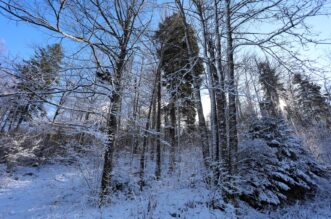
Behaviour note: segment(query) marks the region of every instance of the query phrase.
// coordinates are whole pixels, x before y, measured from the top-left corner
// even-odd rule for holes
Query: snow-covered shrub
[[[23,129],[18,131],[7,133],[2,133],[0,136],[0,163],[6,163],[8,167],[8,170],[12,170],[16,166],[38,166],[41,164],[49,162],[58,162],[64,164],[76,162],[81,156],[85,156],[87,154],[95,154],[97,150],[101,150],[103,147],[103,138],[94,133],[83,132],[72,129],[55,128],[46,124],[45,125],[41,125]]]
[[[22,166],[31,165],[38,165],[43,159],[37,156],[39,150],[42,143],[42,139],[40,135],[36,135],[31,133],[20,133],[16,133],[8,134],[4,134],[0,136],[1,152],[0,163],[7,163],[8,170],[12,170],[14,166],[19,165],[24,165]]]
[[[330,145],[331,139],[331,130],[324,128],[326,127],[320,126],[309,127],[303,128],[305,127],[296,126],[297,131],[299,135],[303,140],[303,145],[313,154],[315,158],[321,162],[328,163],[326,164],[331,164],[331,149]]]
[[[299,140],[295,137],[293,132],[287,126],[283,120],[270,118],[263,118],[252,123],[246,139],[242,143],[242,147],[238,157],[239,166],[238,164],[240,179],[238,185],[240,199],[245,201],[255,208],[264,208],[274,206],[279,206],[290,203],[297,200],[301,200],[308,196],[313,196],[318,185],[317,182],[318,178],[326,175],[325,168],[317,163],[303,148]]]

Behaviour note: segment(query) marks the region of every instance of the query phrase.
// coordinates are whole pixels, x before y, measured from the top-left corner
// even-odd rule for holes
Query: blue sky
[[[41,28],[38,28],[30,24],[22,22],[17,22],[11,21],[4,17],[5,16],[0,15],[0,43],[0,47],[5,47],[5,55],[9,55],[10,57],[14,57],[27,58],[31,56],[36,46],[44,46],[55,42],[59,39],[55,39],[47,31]],[[331,38],[331,17],[320,17],[311,19],[310,24],[313,26],[314,32],[318,33],[321,38]],[[312,58],[318,58],[319,56],[323,57],[326,53],[331,53],[331,46],[329,45],[316,46],[311,47],[307,53]],[[325,60],[322,61],[325,63]]]
[[[0,16],[0,54],[1,52],[1,47],[5,47],[5,51],[1,55],[9,55],[11,58],[16,57],[20,58],[27,59],[33,55],[34,51],[35,46],[45,46],[52,43],[56,42],[60,39],[56,39],[50,35],[50,33],[43,29],[35,27],[30,24],[22,22],[16,23],[18,22],[11,21],[1,15]],[[318,33],[320,38],[331,38],[331,17],[322,17],[311,19],[310,24],[313,26],[314,32]],[[329,53],[331,57],[331,45],[323,45],[319,46],[311,46],[308,51],[305,52],[310,58],[315,59],[319,57],[319,61],[325,66],[331,66],[331,60],[325,58],[325,54]],[[203,96],[204,107],[205,113],[207,114],[210,112],[209,105],[210,107],[208,94]]]
[[[21,22],[17,22],[11,21],[4,17],[5,16],[0,15],[0,40],[2,44],[4,44],[5,49],[5,53],[15,57],[17,56],[23,58],[27,58],[32,55],[34,50],[33,47],[37,46],[43,46],[54,42],[54,38],[53,38],[39,28],[37,28],[29,24]]]

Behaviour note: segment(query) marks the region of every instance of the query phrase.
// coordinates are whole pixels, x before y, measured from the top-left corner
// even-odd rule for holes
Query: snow
[[[218,193],[206,185],[201,174],[202,170],[199,164],[200,151],[188,150],[182,156],[178,158],[177,171],[171,176],[165,173],[160,181],[153,180],[154,162],[148,161],[146,165],[146,186],[143,192],[139,191],[137,183],[138,179],[136,175],[137,169],[134,168],[139,160],[131,157],[124,153],[119,153],[116,160],[116,165],[113,173],[115,181],[128,182],[129,190],[118,191],[111,196],[111,200],[104,208],[98,208],[97,202],[100,172],[100,163],[96,162],[99,158],[85,158],[74,164],[68,165],[62,165],[58,163],[44,165],[39,167],[17,167],[12,174],[7,173],[5,165],[0,165],[0,219],[18,219],[33,218],[37,219],[52,218],[105,218],[126,219],[149,218],[157,219],[186,218],[195,219],[254,218],[331,218],[331,185],[329,181],[324,182],[324,190],[319,192],[317,197],[313,200],[275,211],[258,212],[250,207],[244,202],[240,202],[236,208],[219,200],[223,210],[211,208],[210,201],[219,197]],[[270,194],[265,194],[265,198],[270,199]]]
[[[11,177],[9,174],[4,173],[4,167],[2,170],[3,175],[0,179],[1,188],[0,189],[0,218],[66,218],[70,215],[74,218],[79,218],[80,212],[73,209],[79,208],[84,214],[87,213],[87,218],[91,218],[93,212],[86,210],[84,206],[85,196],[87,195],[85,186],[81,185],[81,177],[76,168],[68,166],[54,165],[48,165],[39,169],[35,168],[20,167]]]
[[[137,218],[174,218],[178,217],[197,218],[231,218],[225,212],[210,210],[206,204],[211,194],[203,183],[192,187],[192,179],[188,179],[185,183],[181,182],[176,176],[153,182],[148,184],[145,191],[140,193],[133,188],[133,192],[132,196],[127,196],[123,194],[113,195],[109,204],[105,207],[101,209],[97,207],[97,196],[98,182],[92,178],[98,178],[97,174],[91,176],[91,172],[99,171],[94,164],[76,165],[71,165],[49,164],[38,168],[18,167],[12,174],[6,173],[6,169],[4,165],[1,166],[0,189],[0,218],[11,219],[22,218]],[[122,175],[124,180],[130,178],[127,174],[129,164],[117,169],[114,174]],[[128,159],[120,159],[119,162],[127,163]],[[186,174],[184,171],[178,174]],[[134,182],[135,177],[131,177]],[[85,172],[89,169],[90,173]]]

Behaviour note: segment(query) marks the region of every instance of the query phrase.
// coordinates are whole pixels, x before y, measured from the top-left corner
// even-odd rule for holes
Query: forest
[[[331,21],[331,1],[325,0],[0,0],[0,72],[0,219],[51,218],[99,218],[138,219],[199,218],[203,219],[244,218],[252,219],[277,218],[331,218],[331,33],[327,23]],[[19,48],[23,56],[13,54],[5,36],[22,40],[34,31],[37,36],[31,48]],[[14,28],[27,27],[26,36],[4,35],[11,24]]]

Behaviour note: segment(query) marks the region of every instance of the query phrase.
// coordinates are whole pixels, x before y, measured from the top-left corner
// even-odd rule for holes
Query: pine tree
[[[165,46],[162,49],[163,53],[163,57],[161,61],[161,65],[164,73],[163,76],[163,82],[170,94],[172,101],[181,100],[179,103],[180,112],[185,116],[187,125],[189,126],[195,123],[195,117],[196,113],[193,100],[192,102],[193,76],[192,71],[189,66],[189,57],[185,40],[185,30],[179,14],[175,13],[165,19],[165,21],[159,25],[159,29],[156,34],[156,37],[159,42]],[[193,51],[195,56],[198,56],[199,50],[195,36],[195,33],[192,27],[189,27],[190,39],[193,46]],[[198,59],[194,69],[194,73],[202,74],[203,68],[201,60]],[[161,52],[159,49],[159,57]]]
[[[315,195],[320,178],[327,177],[327,172],[324,166],[320,165],[304,148],[301,141],[296,137],[295,133],[291,130],[283,119],[277,118],[264,117],[260,119],[255,119],[250,123],[250,127],[245,144],[240,153],[239,158],[241,164],[239,168],[240,176],[243,180],[239,180],[239,191],[236,195],[253,207],[260,209],[279,206],[290,203],[294,203],[307,197]]]
[[[46,99],[50,97],[48,93],[51,86],[58,82],[58,74],[61,67],[61,62],[63,58],[63,52],[60,44],[56,44],[37,49],[34,55],[30,60],[26,60],[21,64],[17,65],[17,76],[19,80],[16,88],[21,95],[17,96],[13,101],[10,118],[9,129],[10,130],[13,122],[16,122],[16,128],[19,128],[22,122],[30,120],[35,116],[44,116],[46,113],[43,105]]]
[[[280,115],[279,103],[280,93],[284,90],[283,85],[280,81],[279,76],[276,72],[276,69],[271,67],[270,63],[268,61],[264,62],[257,63],[257,67],[259,72],[259,80],[261,85],[264,92],[264,101],[260,103],[261,112],[263,116],[279,117]]]
[[[169,128],[169,135],[171,139],[171,160],[170,171],[172,171],[175,158],[175,148],[177,144],[175,133],[175,128],[177,124],[177,119],[176,117],[177,113],[182,113],[186,119],[186,123],[191,131],[195,120],[196,111],[194,105],[194,101],[192,101],[193,85],[193,79],[203,73],[203,67],[200,59],[196,59],[196,62],[192,69],[190,69],[190,58],[187,47],[185,36],[185,27],[182,22],[180,14],[176,13],[164,19],[164,22],[160,23],[159,28],[155,36],[158,41],[163,47],[158,52],[159,57],[163,57],[160,61],[161,67],[163,71],[163,84],[167,89],[170,95],[170,100],[168,105],[170,117],[171,128]],[[198,57],[199,49],[193,28],[189,25],[189,39],[193,47],[193,52],[195,57]],[[181,103],[179,107],[179,112],[176,112],[176,104]]]
[[[297,111],[297,116],[295,119],[299,122],[304,126],[317,125],[322,125],[326,126],[330,128],[331,126],[330,107],[327,103],[326,99],[321,93],[321,86],[317,85],[305,78],[300,74],[295,74],[292,81],[294,88],[293,93],[294,91],[294,111]]]

